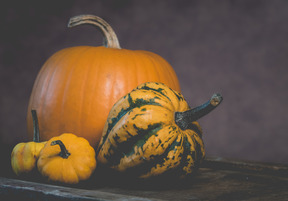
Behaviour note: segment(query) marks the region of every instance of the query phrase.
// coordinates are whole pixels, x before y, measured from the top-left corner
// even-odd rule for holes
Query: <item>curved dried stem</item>
[[[97,16],[91,15],[81,15],[77,16],[71,17],[68,23],[68,27],[73,27],[84,24],[89,24],[94,26],[100,30],[104,36],[104,46],[110,48],[114,48],[121,49],[118,39],[114,31],[110,25],[104,20],[101,18]]]
[[[70,154],[61,140],[56,140],[51,142],[51,146],[58,145],[59,145],[59,146],[61,150],[61,152],[59,153],[59,157],[60,156],[65,159],[67,159],[71,154],[71,152]]]

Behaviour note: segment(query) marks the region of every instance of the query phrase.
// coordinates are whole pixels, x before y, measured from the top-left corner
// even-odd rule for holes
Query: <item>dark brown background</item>
[[[83,26],[71,29],[66,28],[69,17],[81,14],[93,14],[102,17],[112,25],[118,36],[122,48],[147,50],[158,54],[165,58],[174,68],[180,80],[183,94],[191,106],[195,106],[207,100],[215,91],[223,94],[224,100],[221,106],[200,121],[204,131],[204,139],[208,156],[219,156],[231,158],[260,161],[288,163],[288,115],[288,96],[287,92],[288,80],[288,1],[282,0],[240,0],[204,1],[181,0],[109,1],[85,0],[15,1],[11,0],[0,6],[0,21],[1,25],[0,40],[0,55],[1,97],[0,112],[1,153],[4,158],[8,160],[11,147],[17,143],[26,140],[26,108],[34,80],[43,63],[54,53],[59,50],[70,46],[87,45],[98,46],[102,44],[102,36],[97,29],[89,26]]]

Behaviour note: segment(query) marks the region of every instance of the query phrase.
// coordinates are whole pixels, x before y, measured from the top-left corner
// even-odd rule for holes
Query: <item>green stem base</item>
[[[214,109],[222,102],[223,98],[221,94],[214,94],[211,98],[210,100],[203,104],[190,110],[189,110],[182,112],[176,112],[175,115],[175,122],[182,130],[186,130],[191,122],[195,121],[206,115],[212,111]]]

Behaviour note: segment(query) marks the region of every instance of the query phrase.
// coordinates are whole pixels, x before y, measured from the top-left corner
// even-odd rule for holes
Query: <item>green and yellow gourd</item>
[[[196,120],[207,114],[217,106],[222,100],[221,94],[214,94],[210,100],[202,105],[192,109],[189,106],[182,95],[163,84],[152,82],[148,82],[140,85],[118,101],[112,108],[110,112],[104,128],[102,137],[97,152],[97,160],[102,166],[111,168],[117,171],[127,173],[136,178],[148,178],[153,176],[168,175],[172,174],[180,178],[184,178],[194,172],[198,167],[205,155],[204,145],[202,139],[202,129]]]

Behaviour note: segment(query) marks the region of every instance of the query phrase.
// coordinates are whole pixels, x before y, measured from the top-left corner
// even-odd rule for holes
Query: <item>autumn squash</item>
[[[194,172],[199,166],[205,155],[204,145],[202,139],[202,129],[196,120],[210,112],[213,109],[222,101],[222,96],[218,94],[213,95],[209,101],[198,107],[191,109],[181,94],[161,83],[149,82],[140,85],[122,98],[112,107],[103,131],[103,135],[97,151],[97,155],[98,163],[105,167],[107,167],[119,172],[127,174],[136,178],[148,178],[154,176],[173,174],[180,178],[184,178]]]
[[[64,133],[59,136],[51,138],[46,144],[40,153],[37,165],[39,172],[50,181],[59,182],[69,184],[75,184],[88,179],[94,171],[96,167],[95,150],[89,143],[86,139],[82,138],[70,133]]]
[[[39,154],[41,150],[44,146],[46,142],[40,142],[39,131],[38,121],[37,114],[35,110],[30,111],[32,114],[34,133],[33,141],[27,142],[22,142],[17,144],[13,149],[11,155],[11,166],[14,173],[19,176],[25,174],[32,172],[35,169],[37,160],[39,156]]]
[[[83,24],[89,24],[97,27],[103,32],[104,36],[105,46],[94,47],[88,46],[81,46],[66,48],[57,52],[48,59],[41,69],[35,81],[30,98],[28,109],[36,108],[41,119],[45,116],[45,120],[39,125],[43,139],[47,140],[59,133],[69,132],[74,133],[87,139],[93,147],[97,146],[100,140],[103,128],[109,112],[115,102],[138,85],[145,82],[151,81],[164,83],[175,90],[180,91],[178,79],[173,69],[169,63],[157,54],[146,51],[121,49],[117,37],[109,24],[101,18],[90,15],[82,15],[71,18],[69,23],[69,27],[74,27]],[[27,119],[28,134],[31,139],[33,133],[33,129],[30,124],[32,120],[28,114]]]

